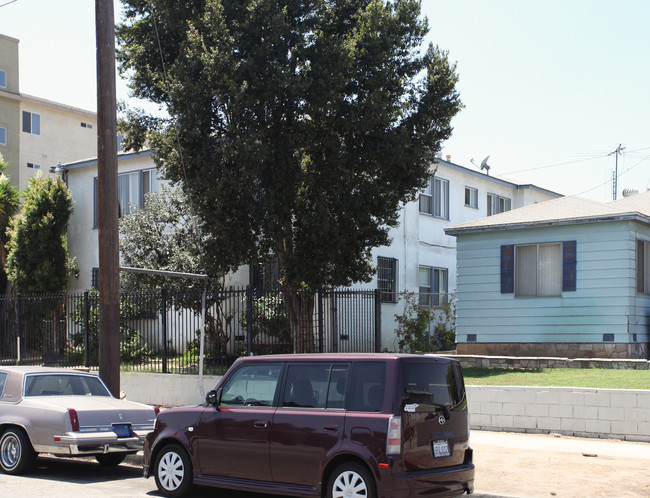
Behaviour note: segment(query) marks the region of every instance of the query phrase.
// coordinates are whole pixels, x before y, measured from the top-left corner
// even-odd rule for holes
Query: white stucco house
[[[497,215],[455,225],[446,230],[446,234],[457,238],[457,350],[459,354],[568,357],[573,358],[648,358],[650,338],[650,191],[607,203],[601,203],[575,197],[555,199]]]
[[[418,201],[409,203],[402,207],[399,217],[399,225],[390,231],[392,242],[389,246],[373,249],[372,256],[378,272],[370,282],[353,285],[355,289],[380,289],[382,304],[382,346],[391,350],[394,340],[394,313],[401,313],[400,295],[405,292],[420,293],[420,301],[435,306],[441,306],[456,288],[456,238],[445,233],[445,229],[461,223],[558,197],[558,194],[533,185],[520,185],[487,175],[479,171],[452,163],[448,156],[447,160],[440,159],[431,167],[432,177],[427,188],[422,192]],[[79,278],[70,281],[68,287],[69,292],[80,292],[97,285],[98,265],[98,240],[96,210],[97,159],[93,159],[63,164],[64,174],[75,202],[74,211],[69,223],[68,240],[70,254],[76,257],[79,267]],[[129,204],[142,206],[146,192],[158,190],[160,184],[151,150],[137,153],[122,153],[118,154],[119,198],[122,213],[128,213]],[[248,285],[253,275],[246,266],[228,277],[226,284],[236,286]]]

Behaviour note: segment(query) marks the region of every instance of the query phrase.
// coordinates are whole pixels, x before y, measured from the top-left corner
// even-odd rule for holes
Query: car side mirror
[[[219,405],[221,401],[222,389],[217,390],[210,390],[206,396],[206,402],[212,405],[217,406]]]

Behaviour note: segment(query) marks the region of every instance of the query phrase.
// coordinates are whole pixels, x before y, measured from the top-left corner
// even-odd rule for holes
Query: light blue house
[[[574,197],[559,198],[454,226],[444,231],[457,237],[457,354],[524,356],[620,358],[648,358],[650,335],[650,191],[606,204]]]

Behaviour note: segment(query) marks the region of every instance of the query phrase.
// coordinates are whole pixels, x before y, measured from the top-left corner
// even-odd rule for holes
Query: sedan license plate
[[[118,437],[130,437],[131,435],[131,428],[130,424],[113,424],[113,430]]]
[[[451,456],[450,444],[449,440],[437,440],[431,442],[433,455],[434,458],[442,458]]]

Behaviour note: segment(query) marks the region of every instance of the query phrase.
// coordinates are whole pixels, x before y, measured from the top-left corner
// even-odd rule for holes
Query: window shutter
[[[514,245],[501,245],[501,293],[514,293]]]
[[[563,244],[563,264],[562,291],[576,291],[576,241],[565,241]]]

